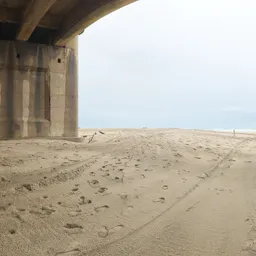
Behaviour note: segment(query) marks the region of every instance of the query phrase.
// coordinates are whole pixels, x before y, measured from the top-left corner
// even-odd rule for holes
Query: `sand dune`
[[[102,255],[121,256],[131,255],[135,256],[142,255],[156,256],[163,255],[213,256],[218,255],[256,255],[256,143],[254,134],[238,134],[234,138],[233,133],[174,129],[126,129],[90,130],[82,129],[79,134],[85,138],[82,143],[46,140],[0,141],[0,256],[7,256],[44,256],[48,255],[79,256],[86,255],[91,256]]]

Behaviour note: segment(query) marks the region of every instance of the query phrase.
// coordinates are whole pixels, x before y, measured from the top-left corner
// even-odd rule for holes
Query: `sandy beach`
[[[61,140],[48,140],[44,139],[0,141],[0,256],[137,256],[141,255],[156,256],[165,255],[172,256],[210,256],[223,255],[238,256],[242,255],[251,256],[256,255],[256,144],[255,134],[238,133],[234,137],[232,132],[186,130],[176,129],[112,129],[92,130],[82,129],[79,135],[85,139],[80,143]]]

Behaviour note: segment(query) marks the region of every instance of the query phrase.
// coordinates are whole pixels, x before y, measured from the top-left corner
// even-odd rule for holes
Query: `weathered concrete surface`
[[[0,138],[40,137],[53,136],[76,137],[78,134],[78,105],[77,56],[77,37],[66,48],[12,41],[0,41]]]

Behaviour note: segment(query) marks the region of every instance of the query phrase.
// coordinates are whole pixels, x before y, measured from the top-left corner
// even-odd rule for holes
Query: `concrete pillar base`
[[[21,137],[13,139],[7,138],[1,138],[0,141],[9,140],[13,140],[17,141],[22,140],[32,140],[36,139],[45,140],[55,140],[60,141],[58,140],[64,141],[68,141],[72,142],[79,143],[85,142],[85,139],[81,137],[56,137],[51,136],[47,137]]]
[[[0,139],[9,138],[40,137],[78,137],[78,91],[77,68],[77,37],[71,48],[63,48],[51,46],[12,41],[0,41]]]

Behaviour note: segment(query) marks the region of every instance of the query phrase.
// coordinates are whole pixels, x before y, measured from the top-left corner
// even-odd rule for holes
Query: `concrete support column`
[[[66,77],[65,98],[65,117],[64,136],[67,137],[77,137],[78,135],[78,36],[77,36],[68,43],[66,47],[70,51],[67,57],[66,64]]]
[[[78,107],[77,56],[77,39],[76,37],[70,47],[62,48],[51,46],[33,44],[24,42],[4,41],[0,41],[0,138],[40,137],[46,137],[50,136],[59,137],[76,137],[78,133]]]

